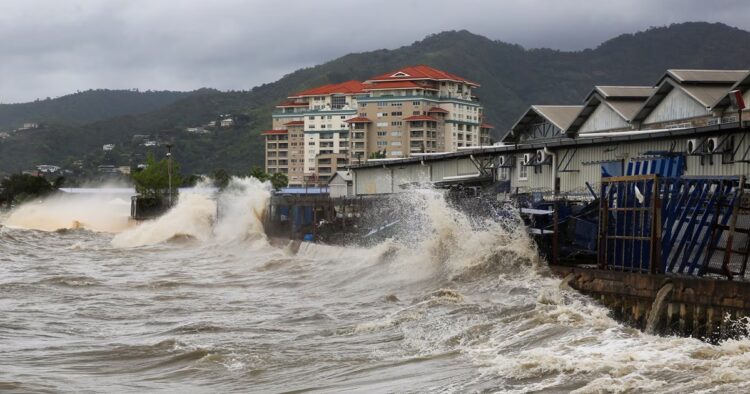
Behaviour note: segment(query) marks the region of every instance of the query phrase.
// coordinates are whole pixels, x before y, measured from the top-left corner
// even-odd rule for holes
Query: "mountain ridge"
[[[495,124],[497,134],[502,134],[530,104],[579,104],[594,85],[652,85],[669,68],[750,68],[750,53],[742,49],[750,47],[750,32],[718,23],[688,22],[617,36],[591,49],[568,52],[544,48],[526,49],[519,45],[491,39],[463,30],[437,33],[396,49],[383,49],[346,55],[315,66],[299,69],[273,82],[260,85],[249,91],[233,92],[205,92],[181,99],[151,112],[137,115],[126,115],[81,126],[61,126],[54,129],[26,133],[26,142],[32,144],[37,135],[36,148],[24,147],[25,154],[15,154],[11,148],[21,143],[12,138],[0,144],[0,171],[17,171],[43,158],[62,162],[100,148],[102,143],[116,143],[126,147],[134,134],[159,134],[163,139],[174,141],[176,157],[180,157],[185,171],[209,173],[220,167],[240,173],[263,163],[262,131],[271,127],[270,114],[275,104],[294,92],[329,83],[335,83],[353,79],[362,80],[409,65],[426,64],[478,82],[482,85],[476,92],[483,104],[488,121]],[[187,135],[183,128],[197,126],[226,113],[239,114],[248,117],[242,126],[201,136]],[[51,136],[60,132],[79,142],[74,149],[65,149],[64,155],[49,148],[61,139]],[[117,164],[135,165],[132,158]],[[96,155],[90,155],[89,162],[97,164]]]

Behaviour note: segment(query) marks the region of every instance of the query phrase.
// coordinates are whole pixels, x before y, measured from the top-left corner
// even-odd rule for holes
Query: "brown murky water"
[[[401,237],[368,249],[304,245],[297,254],[268,245],[255,218],[267,195],[261,184],[238,180],[233,190],[222,195],[224,217],[215,220],[215,202],[201,194],[184,194],[177,208],[160,221],[132,229],[118,226],[125,212],[111,213],[122,201],[76,196],[38,204],[4,219],[6,225],[0,229],[0,391],[35,392],[153,392],[277,392],[300,391],[341,392],[747,392],[750,388],[750,340],[736,340],[713,346],[694,339],[655,337],[626,327],[608,317],[608,311],[576,293],[564,292],[536,259],[527,237],[508,224],[479,226],[447,207],[436,192],[416,192],[405,200],[414,213],[412,229]],[[99,205],[106,208],[94,216],[111,228],[104,228],[78,213],[95,211]],[[74,230],[40,231],[53,220],[62,220],[62,227],[84,227]],[[45,222],[35,224],[31,211]]]

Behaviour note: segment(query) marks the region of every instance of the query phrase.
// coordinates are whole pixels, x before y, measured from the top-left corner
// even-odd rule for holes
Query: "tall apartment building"
[[[362,162],[374,158],[399,158],[421,153],[450,152],[466,147],[490,144],[490,125],[483,123],[483,109],[471,90],[480,86],[463,78],[428,66],[421,65],[401,69],[360,82],[354,81],[322,86],[289,96],[288,101],[278,105],[273,115],[273,129],[264,133],[266,140],[266,171],[288,173],[290,185],[323,184],[341,168],[352,162]]]

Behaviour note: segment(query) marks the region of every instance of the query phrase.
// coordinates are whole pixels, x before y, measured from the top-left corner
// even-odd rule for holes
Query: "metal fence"
[[[598,238],[598,262],[601,269],[648,273],[670,273],[694,276],[719,275],[731,279],[745,276],[750,244],[750,204],[747,191],[748,186],[744,177],[715,177],[711,178],[661,177],[655,174],[603,178],[600,193],[599,233]]]

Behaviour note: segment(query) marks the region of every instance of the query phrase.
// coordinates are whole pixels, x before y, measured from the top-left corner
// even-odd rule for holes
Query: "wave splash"
[[[126,230],[132,225],[129,221],[130,202],[120,196],[102,194],[90,195],[61,193],[39,200],[31,201],[23,204],[11,212],[2,224],[9,227],[45,231],[55,231],[63,229],[83,229],[100,232],[117,233]]]
[[[240,178],[234,177],[230,182],[226,189],[214,197],[209,189],[200,186],[190,191],[182,192],[176,205],[164,215],[155,220],[146,222],[116,235],[111,242],[113,246],[122,248],[152,245],[176,239],[196,239],[203,242],[225,243],[253,239],[257,240],[265,239],[262,222],[262,217],[267,201],[270,197],[270,183],[261,182],[254,178]]]

